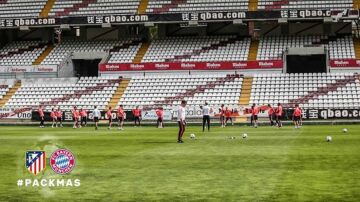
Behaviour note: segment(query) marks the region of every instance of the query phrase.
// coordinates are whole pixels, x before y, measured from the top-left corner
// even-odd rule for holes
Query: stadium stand
[[[213,1],[201,0],[164,0],[160,1],[154,0],[149,0],[148,6],[146,11],[149,13],[163,13],[188,12],[213,11],[236,10],[247,10],[249,1],[247,0],[217,0]]]
[[[353,108],[359,106],[360,102],[360,85],[358,74],[348,73],[300,73],[298,74],[261,74],[255,75],[251,92],[250,104],[256,104],[263,105],[270,104],[275,105],[280,102],[289,107],[298,102],[302,108]]]
[[[0,97],[0,108],[4,107],[7,102],[8,102],[18,89],[21,85],[21,81],[17,81],[14,79],[7,79],[3,80],[0,80],[0,81],[2,84],[0,87],[1,96]]]
[[[309,36],[277,36],[263,37],[258,41],[252,41],[247,37],[241,37],[230,35],[225,35],[221,36],[185,37],[170,37],[154,40],[150,43],[135,38],[129,39],[106,41],[91,41],[65,40],[60,44],[54,46],[43,41],[16,41],[8,44],[0,50],[0,61],[3,66],[20,65],[59,65],[70,54],[76,52],[90,53],[93,52],[109,52],[110,57],[108,58],[107,63],[169,62],[228,61],[267,60],[281,60],[283,53],[287,47],[302,47],[323,45],[328,48],[330,59],[353,59],[357,58],[356,47],[357,42],[350,36],[341,36],[335,37],[315,35]]]
[[[320,9],[325,10],[332,9],[336,9],[353,8],[353,0],[326,0],[322,1],[316,0],[308,0],[304,1],[292,0],[259,0],[258,3],[258,9],[261,10],[290,10],[311,9]]]
[[[22,80],[22,85],[5,105],[5,107],[16,108],[36,107],[40,105],[44,105],[48,111],[53,107],[60,107],[64,110],[69,110],[74,106],[87,109],[93,109],[93,106],[97,106],[103,110],[108,105],[110,100],[121,80],[117,77],[81,77],[80,79],[76,78],[65,78],[33,79],[26,79]]]
[[[164,39],[154,40],[151,44],[142,61],[145,62],[160,62],[183,61],[225,61],[227,60],[232,61],[236,61],[238,60],[243,61],[247,60],[250,44],[250,38],[245,38],[233,36],[207,36],[203,37],[169,37]]]
[[[10,89],[15,84],[15,80],[13,79],[0,79],[0,100],[5,96]]]
[[[41,54],[46,48],[47,47],[47,43],[43,41],[17,41],[10,43],[5,46],[1,49],[0,50],[0,64],[5,65],[32,65],[33,63]]]
[[[351,36],[338,37],[320,36],[272,36],[270,37],[264,37],[260,39],[259,48],[257,55],[257,60],[263,60],[282,59],[282,54],[286,49],[288,47],[300,47],[322,45],[328,47],[330,55],[330,59],[351,58],[355,58],[355,52],[353,40]]]
[[[5,18],[22,17],[39,17],[39,15],[41,11],[45,4],[46,4],[47,0],[8,0],[6,1],[0,2],[0,18]]]
[[[58,65],[71,53],[76,52],[88,52],[86,53],[95,52],[106,52],[110,51],[112,54],[111,61],[117,61],[118,57],[120,61],[124,61],[131,62],[133,58],[134,51],[136,55],[137,47],[136,49],[138,43],[141,43],[136,40],[126,39],[125,40],[111,41],[85,41],[65,40],[60,44],[56,45],[46,58],[40,64],[47,65],[51,64]],[[126,51],[122,50],[126,48]]]
[[[56,1],[50,12],[49,11],[49,16],[54,16],[58,17],[63,16],[76,16],[95,15],[118,14],[135,14],[139,6],[140,2],[139,0],[126,0],[122,1],[112,0],[68,0],[64,1]]]
[[[47,106],[47,110],[59,106],[65,110],[69,110],[74,106],[91,110],[95,104],[101,109],[111,106],[115,108],[122,103],[127,111],[139,105],[145,108],[153,108],[159,106],[169,109],[179,104],[180,100],[185,99],[190,107],[200,105],[207,101],[215,107],[224,103],[230,106],[235,107],[242,105],[256,104],[261,105],[283,103],[285,107],[291,107],[298,102],[302,108],[353,108],[360,105],[360,83],[358,74],[350,73],[299,73],[297,74],[256,74],[252,76],[245,77],[238,75],[210,74],[204,75],[173,75],[135,76],[130,79],[111,77],[92,77],[45,79],[41,80],[35,79],[23,79],[21,87],[6,101],[5,107],[16,108],[36,107],[41,104]],[[2,81],[0,92],[4,96],[14,84],[15,80]]]
[[[188,100],[188,105],[191,106],[200,105],[207,101],[212,105],[218,105],[225,102],[229,105],[236,106],[239,102],[241,87],[243,78],[238,75],[227,75],[225,76],[220,74],[216,75],[207,74],[207,75],[171,75],[165,76],[161,75],[157,76],[141,77],[133,77],[118,104],[123,104],[127,110],[139,105],[145,107],[161,106],[165,108],[171,108],[171,107],[179,104],[182,99]]]

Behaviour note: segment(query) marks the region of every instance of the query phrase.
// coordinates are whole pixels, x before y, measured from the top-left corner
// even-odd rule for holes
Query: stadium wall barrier
[[[99,64],[99,71],[103,73],[106,72],[132,71],[144,71],[167,70],[229,70],[252,69],[276,69],[283,68],[283,60],[268,60],[266,61],[240,61],[218,62],[170,62],[148,63],[141,63],[137,64],[129,63],[107,64]]]
[[[45,73],[51,72],[53,73],[58,71],[57,65],[30,65],[28,66],[0,66],[1,72],[17,73],[28,72],[32,72],[36,73],[47,72]]]
[[[8,108],[0,108],[0,119],[16,119],[31,120],[32,116],[32,111],[30,109],[26,109],[16,110]]]
[[[330,66],[335,68],[350,67],[360,67],[360,60],[354,59],[338,59],[334,60],[330,60]]]

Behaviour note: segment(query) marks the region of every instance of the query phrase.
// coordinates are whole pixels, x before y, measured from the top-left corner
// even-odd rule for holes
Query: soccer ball
[[[326,139],[327,142],[331,142],[332,141],[332,137],[331,136],[327,136]]]
[[[343,133],[347,133],[348,131],[345,127],[343,130]]]
[[[244,139],[248,137],[248,136],[245,132],[242,136]]]
[[[193,139],[197,138],[196,137],[195,134],[190,134],[190,138]]]

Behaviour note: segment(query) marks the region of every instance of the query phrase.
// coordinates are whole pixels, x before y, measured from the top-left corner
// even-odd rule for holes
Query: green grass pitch
[[[176,143],[177,127],[171,127],[160,129],[149,127],[136,128],[128,127],[123,131],[101,129],[97,132],[91,127],[74,130],[70,128],[56,129],[49,128],[41,129],[34,127],[0,127],[0,154],[1,158],[0,169],[0,201],[166,201],[327,201],[360,201],[360,126],[355,125],[345,126],[329,126],[305,126],[301,129],[297,130],[289,126],[279,129],[268,127],[251,128],[242,126],[228,127],[224,129],[214,126],[211,132],[202,132],[199,126],[189,126],[185,133],[184,144]],[[48,156],[58,147],[63,147],[71,150],[76,155],[76,168],[64,178],[81,179],[81,187],[57,187],[47,188],[17,187],[17,180],[26,178],[35,179],[54,177],[61,178],[50,169],[48,160],[45,172],[35,177],[25,169],[24,161],[25,151],[41,149],[46,151]],[[325,142],[326,135],[332,135],[333,142]],[[190,140],[189,133],[195,133],[197,140]],[[241,137],[245,131],[248,135],[247,140]],[[342,132],[342,127],[350,130],[346,134]],[[233,135],[237,139],[227,139]]]

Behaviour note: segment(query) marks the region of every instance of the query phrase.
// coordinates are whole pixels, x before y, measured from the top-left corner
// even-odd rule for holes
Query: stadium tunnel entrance
[[[98,76],[98,66],[101,60],[102,59],[94,59],[90,60],[86,59],[73,59],[74,68],[75,72],[75,75],[79,77],[90,76]]]
[[[286,68],[285,72],[288,73],[321,73],[328,72],[327,58],[326,51],[324,47],[307,47],[303,48],[290,48],[286,51],[284,61],[285,59],[286,64]]]

